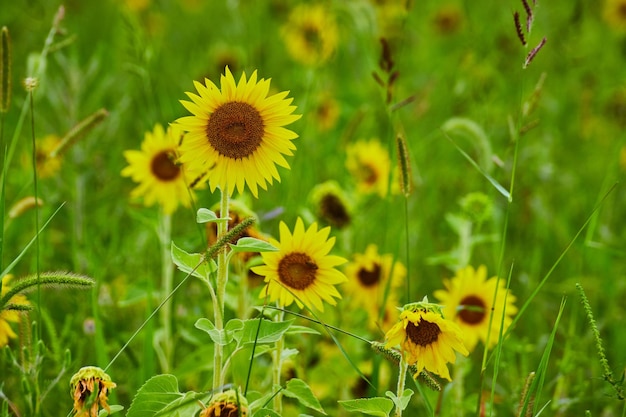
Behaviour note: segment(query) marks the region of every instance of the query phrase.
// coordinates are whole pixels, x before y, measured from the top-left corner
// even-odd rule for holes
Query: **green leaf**
[[[110,411],[108,411],[105,409],[101,409],[98,414],[98,417],[105,417],[112,414],[122,411],[124,407],[120,405],[109,405]]]
[[[287,397],[297,399],[302,405],[326,415],[326,413],[308,385],[303,380],[296,378],[292,378],[287,383],[286,388],[281,392]]]
[[[236,333],[244,327],[243,322],[238,319],[231,319],[226,325],[224,329],[218,330],[210,320],[206,318],[200,318],[195,322],[195,327],[208,333],[214,343],[224,346],[232,342]]]
[[[291,326],[290,326],[286,333],[291,335],[294,334],[309,334],[320,335],[321,333],[314,329],[310,327],[298,325],[293,325]]]
[[[371,398],[366,398],[350,400],[338,401],[348,412],[360,412],[364,414],[382,417],[388,417],[393,408],[394,404],[393,401],[387,398],[379,397],[375,397]]]
[[[221,222],[228,221],[228,219],[226,218],[219,218],[215,212],[206,208],[200,208],[199,210],[198,208],[196,219],[197,223],[201,223],[218,222],[223,221]]]
[[[181,398],[184,395],[178,391],[178,382],[175,376],[167,374],[163,374],[151,378],[138,390],[131,404],[126,417],[154,417],[156,413],[164,409],[171,403]]]
[[[253,417],[281,417],[280,414],[279,414],[274,411],[270,409],[265,408],[261,408],[263,409],[260,409],[254,413]]]
[[[173,261],[180,271],[195,276],[202,279],[208,280],[211,274],[217,270],[217,265],[212,259],[208,260],[204,259],[202,254],[195,253],[191,254],[176,246],[172,240],[171,247],[171,256]]]
[[[251,319],[243,321],[243,329],[235,334],[238,345],[241,345],[249,343],[254,343],[256,338],[256,344],[265,344],[277,342],[286,332],[294,321],[294,319],[280,322],[276,322],[267,320],[263,320],[260,324],[260,330],[259,327],[259,318],[255,319]]]
[[[274,252],[280,250],[268,242],[258,239],[250,237],[243,237],[238,240],[236,245],[229,244],[233,252]]]
[[[384,394],[388,397],[393,401],[396,407],[401,410],[405,410],[409,403],[411,398],[414,393],[411,389],[405,389],[400,398],[398,398],[394,392],[388,391]]]

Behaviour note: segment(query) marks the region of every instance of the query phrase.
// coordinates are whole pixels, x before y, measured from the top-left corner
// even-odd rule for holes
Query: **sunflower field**
[[[0,417],[94,417],[118,414],[130,417],[507,416],[626,416],[626,185],[626,0],[417,1],[413,0],[4,0],[0,7]]]

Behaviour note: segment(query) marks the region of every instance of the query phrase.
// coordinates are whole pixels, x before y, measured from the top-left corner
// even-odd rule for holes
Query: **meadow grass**
[[[259,278],[247,281],[247,267],[233,261],[225,296],[225,326],[237,335],[238,319],[265,318],[240,324],[253,335],[249,344],[236,340],[224,345],[225,382],[241,389],[255,411],[282,401],[282,415],[353,415],[339,401],[373,398],[368,407],[404,404],[404,416],[626,415],[623,393],[626,335],[622,330],[626,292],[626,193],[622,184],[626,167],[626,33],[605,16],[604,7],[620,1],[488,2],[391,2],[386,8],[368,0],[325,1],[338,26],[336,50],[329,59],[316,65],[301,64],[292,57],[280,32],[298,1],[110,1],[96,2],[8,2],[0,7],[0,23],[10,34],[10,77],[11,103],[1,110],[1,271],[30,286],[26,296],[32,307],[10,325],[18,337],[9,339],[0,356],[0,416],[62,416],[71,414],[70,379],[83,365],[101,366],[118,386],[109,393],[109,404],[124,406],[125,414],[139,391],[148,398],[146,382],[158,375],[173,374],[186,411],[195,416],[219,388],[214,381],[215,333],[199,331],[198,320],[215,314],[208,283],[175,269],[169,257],[170,241],[186,252],[203,254],[208,245],[205,223],[197,223],[197,209],[219,206],[220,194],[198,189],[193,207],[180,208],[165,221],[161,211],[129,196],[136,184],[121,175],[125,149],[139,149],[144,133],[188,114],[180,102],[205,77],[218,84],[227,64],[237,80],[243,71],[271,79],[272,92],[288,91],[302,118],[288,127],[299,135],[290,170],[279,168],[281,180],[254,196],[233,194],[259,216],[255,226],[265,235],[278,238],[280,220],[292,227],[298,217],[319,223],[310,194],[317,185],[333,179],[344,189],[352,208],[349,226],[330,231],[337,241],[332,252],[351,261],[371,243],[406,267],[406,279],[399,290],[386,284],[385,299],[397,290],[397,307],[432,296],[460,267],[486,265],[516,299],[512,325],[489,337],[499,342],[489,350],[482,343],[451,366],[452,382],[434,376],[442,391],[431,390],[421,377],[399,385],[397,364],[376,353],[369,342],[384,342],[386,330],[372,326],[356,295],[346,292],[336,306],[326,305],[324,311],[264,305]],[[346,167],[347,149],[361,139],[377,138],[390,155],[392,170],[385,195],[359,192],[357,180]],[[39,158],[33,151],[49,133],[68,140],[59,153],[60,169],[47,178],[37,174]],[[493,207],[487,218],[476,221],[462,199],[477,192]],[[280,333],[280,350],[261,329],[284,314],[293,332]],[[271,351],[283,353],[282,386],[273,386]],[[18,201],[35,196],[44,203],[10,214]],[[520,45],[513,14],[518,11],[527,46]],[[57,274],[56,289],[43,284],[49,271],[71,271]],[[337,119],[327,121],[328,96],[337,104]],[[547,42],[524,69],[528,53],[545,37]],[[532,8],[532,31],[525,30],[526,7]],[[38,84],[30,93],[22,85],[29,76]],[[258,308],[238,310],[238,299]],[[411,396],[396,391],[397,386],[417,392]],[[399,165],[402,182],[393,172]]]

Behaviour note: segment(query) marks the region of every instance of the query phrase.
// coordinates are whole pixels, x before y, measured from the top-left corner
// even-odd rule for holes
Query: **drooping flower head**
[[[374,244],[369,244],[364,253],[356,253],[352,262],[346,266],[345,271],[348,281],[346,290],[354,294],[354,301],[368,311],[371,322],[376,322],[381,313],[381,309],[390,302],[397,300],[395,292],[397,288],[401,286],[406,276],[406,269],[401,262],[395,262],[392,254],[378,254],[378,247]]]
[[[302,3],[294,8],[281,32],[289,53],[293,59],[305,65],[315,66],[325,62],[333,55],[338,43],[338,28],[332,13],[323,4],[314,4]]]
[[[159,204],[166,214],[171,214],[176,210],[179,204],[185,207],[190,207],[192,196],[189,186],[194,180],[190,172],[177,162],[179,144],[183,137],[183,133],[177,126],[169,126],[166,131],[160,124],[156,124],[153,130],[145,133],[145,137],[141,145],[141,150],[128,150],[123,153],[129,165],[121,171],[122,176],[131,177],[133,181],[140,184],[130,192],[132,198],[143,198],[144,204],[148,206]]]
[[[200,413],[199,417],[247,417],[249,414],[247,399],[238,391],[231,389],[214,395],[205,409]]]
[[[445,311],[449,318],[459,325],[463,333],[465,344],[470,351],[474,349],[479,340],[485,343],[489,337],[488,348],[493,347],[498,341],[502,319],[504,314],[503,333],[508,328],[517,309],[514,304],[516,298],[507,291],[505,281],[494,277],[487,279],[487,268],[482,264],[476,271],[471,265],[460,269],[453,278],[444,280],[445,290],[438,290],[434,292],[435,297],[445,306]],[[490,325],[490,315],[493,310],[493,317]]]
[[[375,138],[368,141],[361,140],[347,146],[347,152],[346,167],[355,180],[358,191],[365,194],[376,193],[383,197],[387,195],[389,182],[389,177],[391,170],[391,162],[388,151]],[[393,184],[397,187],[397,183],[394,180]],[[394,193],[398,189],[393,189]]]
[[[194,115],[178,118],[177,124],[188,133],[181,148],[180,161],[192,171],[198,173],[205,173],[212,193],[218,187],[230,196],[236,188],[242,194],[246,185],[254,196],[258,197],[258,188],[267,189],[267,183],[272,184],[274,179],[281,181],[276,166],[290,168],[283,155],[292,155],[295,147],[292,141],[299,135],[283,127],[297,120],[302,116],[292,114],[297,107],[291,105],[292,99],[287,97],[289,91],[269,95],[270,79],[258,79],[256,70],[248,80],[244,72],[237,84],[228,66],[221,78],[221,90],[211,80],[205,79],[205,84],[194,82],[198,94],[186,93],[192,101],[181,101],[185,108]]]
[[[110,408],[108,404],[108,392],[117,386],[111,379],[101,368],[93,366],[87,366],[80,369],[70,380],[71,394],[74,400],[74,410],[76,417],[97,417],[101,407],[110,413]]]
[[[11,323],[15,323],[19,322],[20,316],[20,311],[6,307],[12,306],[26,306],[31,305],[23,294],[18,294],[10,297],[6,306],[0,305],[0,349],[8,344],[10,339],[18,337],[11,327]],[[7,275],[2,278],[2,288],[1,295],[3,296],[7,294],[11,288],[10,283],[13,275]]]
[[[280,223],[280,240],[270,239],[270,243],[280,250],[274,252],[263,252],[262,255],[265,265],[253,267],[252,272],[265,277],[266,286],[261,290],[260,298],[268,297],[271,302],[278,300],[280,305],[286,307],[295,301],[301,309],[305,304],[308,308],[314,307],[323,312],[324,307],[322,302],[325,301],[331,305],[336,305],[336,298],[342,297],[334,286],[346,281],[345,275],[334,267],[347,262],[344,258],[329,254],[335,242],[335,237],[329,238],[330,226],[318,230],[317,223],[313,223],[306,231],[302,219],[298,218],[292,235],[284,221]]]
[[[385,348],[399,347],[405,361],[410,365],[415,365],[416,369],[415,378],[423,370],[429,371],[449,380],[450,376],[446,363],[455,363],[456,359],[455,351],[465,355],[469,354],[463,343],[461,329],[451,321],[444,318],[440,306],[436,304],[429,303],[425,296],[424,301],[405,305],[400,315],[400,320],[386,333]]]

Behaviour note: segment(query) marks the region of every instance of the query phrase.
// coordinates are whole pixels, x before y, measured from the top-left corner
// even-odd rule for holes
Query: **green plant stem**
[[[217,260],[217,269],[216,296],[214,300],[214,319],[216,330],[221,331],[224,327],[224,302],[227,280],[228,282],[228,248],[226,245],[218,251]],[[227,220],[217,222],[217,238],[218,240],[225,235],[228,231],[229,203],[229,196],[227,192],[227,187],[221,191],[220,210],[220,217]],[[214,364],[213,389],[223,385],[222,367],[223,357],[223,348],[220,344],[215,344],[214,349]]]
[[[272,374],[273,378],[273,387],[280,387],[281,383],[282,365],[283,365],[282,354],[284,347],[284,335],[276,343],[275,349],[272,353],[273,365],[273,370]],[[273,405],[274,411],[280,415],[282,414],[282,389],[274,396],[273,401]],[[277,315],[276,320],[278,322],[282,322],[284,319],[284,311],[282,311]]]
[[[405,358],[401,356],[399,364],[399,373],[397,385],[396,395],[398,399],[401,399],[403,395],[406,378],[407,369],[409,364],[403,359]],[[403,409],[396,404],[395,417],[401,417]]]
[[[161,252],[161,271],[162,287],[161,289],[164,299],[172,293],[173,285],[174,270],[172,264],[170,252],[172,220],[171,215],[161,212],[158,232]],[[160,310],[163,329],[161,346],[163,351],[160,357],[162,372],[167,373],[171,369],[173,353],[172,332],[172,300],[168,300]]]

